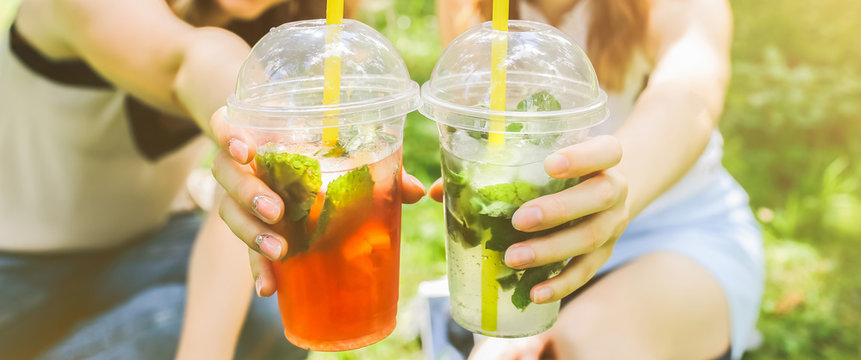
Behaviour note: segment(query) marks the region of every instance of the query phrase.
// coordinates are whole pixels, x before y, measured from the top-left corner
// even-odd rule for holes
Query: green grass
[[[861,359],[861,261],[861,243],[861,140],[861,48],[856,40],[861,28],[857,20],[861,14],[861,3],[854,1],[765,0],[751,1],[733,1],[736,29],[733,51],[734,70],[721,127],[726,137],[725,165],[748,190],[764,230],[768,271],[766,291],[758,327],[765,337],[762,347],[749,355],[751,359]]]
[[[726,140],[724,164],[745,187],[764,230],[768,271],[766,292],[758,327],[764,335],[763,345],[745,358],[755,359],[861,359],[861,260],[861,168],[861,47],[857,39],[861,31],[861,2],[850,0],[732,0],[736,29],[733,50],[733,74],[721,128]],[[444,276],[444,233],[440,205],[427,199],[404,208],[401,278],[401,316],[396,334],[377,344],[353,352],[312,354],[312,359],[418,359],[422,357],[408,308],[419,282]],[[414,78],[421,83],[427,79],[440,50],[433,2],[368,0],[362,19],[384,33],[399,48]],[[428,185],[439,175],[437,134],[434,123],[413,112],[408,118],[405,134],[404,165]],[[0,25],[6,24],[18,0],[1,0],[0,5]]]

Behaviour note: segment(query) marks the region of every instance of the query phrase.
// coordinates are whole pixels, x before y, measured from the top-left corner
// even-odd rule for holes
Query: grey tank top
[[[166,219],[191,170],[197,166],[210,145],[191,121],[162,115],[114,88],[81,62],[50,62],[28,45],[14,28],[0,32],[0,154],[0,170],[0,251],[31,252],[58,252],[104,248],[124,243],[159,227]]]

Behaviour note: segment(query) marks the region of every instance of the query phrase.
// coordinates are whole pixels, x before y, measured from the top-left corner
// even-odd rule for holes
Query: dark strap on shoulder
[[[155,161],[181,147],[201,132],[195,123],[189,119],[167,115],[143,103],[131,96],[127,96],[125,103],[125,109],[131,130],[131,134],[136,146],[141,154],[150,161]],[[13,23],[9,33],[11,51],[22,63],[32,71],[47,79],[63,85],[105,89],[114,89],[113,85],[100,76],[86,63],[80,60],[62,61],[54,61],[45,57],[20,35]]]
[[[10,46],[12,53],[26,66],[32,71],[48,79],[61,84],[97,88],[112,88],[112,85],[95,72],[84,62],[79,60],[61,61],[53,61],[45,57],[20,35],[13,23],[9,32]]]
[[[134,98],[129,96],[125,102],[125,107],[136,146],[141,153],[149,160],[154,161],[180,148],[192,139],[201,133],[200,128],[191,120],[187,118],[168,115],[150,107]]]

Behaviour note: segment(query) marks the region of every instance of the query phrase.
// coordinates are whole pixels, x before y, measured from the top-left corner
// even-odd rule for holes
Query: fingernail
[[[567,157],[555,153],[550,155],[546,158],[544,163],[545,171],[550,175],[561,175],[565,173],[568,169],[570,165]]]
[[[533,301],[536,303],[541,303],[549,301],[552,296],[552,291],[549,287],[545,286],[535,289],[533,292]]]
[[[252,201],[252,211],[257,215],[267,220],[274,221],[277,219],[279,212],[278,206],[276,202],[272,199],[267,196],[263,195],[256,195]]]
[[[275,238],[271,235],[267,234],[259,234],[255,240],[258,247],[270,260],[276,261],[280,259],[282,246],[280,242]]]
[[[542,212],[537,206],[525,206],[517,210],[512,217],[512,225],[521,230],[527,230],[540,224],[544,218]]]
[[[505,254],[504,259],[507,265],[514,267],[526,265],[531,263],[535,260],[535,255],[531,248],[527,246],[513,246],[508,248]]]
[[[255,281],[255,285],[256,291],[258,297],[263,297],[262,294],[262,278],[259,276],[258,276]]]
[[[235,160],[243,162],[247,161],[248,153],[248,149],[247,145],[238,139],[232,137],[228,142],[228,149],[231,155]]]

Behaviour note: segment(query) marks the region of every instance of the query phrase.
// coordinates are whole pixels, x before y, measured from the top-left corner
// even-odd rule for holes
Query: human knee
[[[654,346],[645,341],[646,336],[638,336],[635,331],[616,318],[610,309],[600,302],[588,300],[578,301],[574,300],[564,308],[559,319],[552,329],[553,335],[553,349],[558,359],[645,359],[661,359],[660,354]]]

